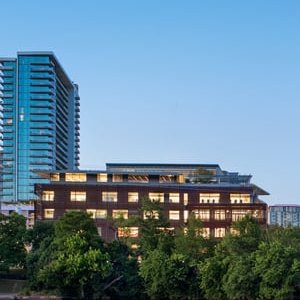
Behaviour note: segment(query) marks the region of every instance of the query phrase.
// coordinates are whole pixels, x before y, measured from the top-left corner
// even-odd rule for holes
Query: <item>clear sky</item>
[[[15,56],[17,51],[38,50],[49,50],[54,52],[72,79],[80,85],[81,107],[81,169],[104,168],[106,162],[219,163],[223,169],[253,175],[253,182],[270,192],[271,196],[263,198],[268,204],[283,203],[300,203],[299,176],[300,160],[300,1],[255,0],[243,1],[198,1],[160,0],[112,1],[13,0],[0,2],[1,23],[0,56]]]

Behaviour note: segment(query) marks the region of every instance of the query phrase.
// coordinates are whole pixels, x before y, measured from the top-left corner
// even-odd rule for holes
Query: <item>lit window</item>
[[[148,176],[144,175],[128,175],[128,182],[144,183],[148,183],[149,181],[149,180]]]
[[[134,203],[138,202],[138,192],[128,192],[128,202],[136,202]]]
[[[51,173],[50,178],[51,181],[59,181],[60,179],[60,174],[58,173]]]
[[[124,176],[120,175],[113,174],[112,181],[115,182],[122,182],[123,181],[123,177]]]
[[[98,174],[97,175],[97,182],[107,182],[108,180],[107,174],[105,173],[100,173]]]
[[[185,179],[183,175],[178,175],[177,178],[177,182],[180,183],[185,183]]]
[[[262,210],[254,210],[252,213],[253,217],[259,219],[263,218],[264,216],[264,211]]]
[[[107,217],[107,210],[105,209],[88,209],[86,210],[88,214],[91,214],[91,217],[94,219],[106,219]]]
[[[232,221],[237,221],[242,220],[245,216],[249,214],[250,216],[252,212],[251,210],[241,210],[233,209],[232,212]]]
[[[184,222],[187,222],[188,221],[189,211],[188,210],[184,210]]]
[[[86,201],[86,192],[78,191],[71,191],[71,195],[70,200],[73,201]]]
[[[208,209],[199,209],[197,210],[193,210],[192,212],[194,213],[195,217],[196,218],[201,220],[206,221],[210,219],[210,210]]]
[[[85,173],[66,173],[65,176],[65,181],[72,182],[85,182],[87,179],[87,177]]]
[[[112,213],[112,217],[115,218],[121,218],[128,219],[128,210],[125,210],[119,209],[117,210],[113,210]]]
[[[149,193],[149,199],[153,201],[158,201],[162,203],[164,202],[164,193]]]
[[[200,233],[203,237],[208,238],[210,237],[210,228],[204,227],[206,228],[203,228],[201,229],[201,233]]]
[[[54,209],[44,209],[44,218],[47,219],[53,219],[54,217]]]
[[[42,194],[42,200],[45,201],[53,201],[54,199],[54,191],[43,191]]]
[[[170,193],[169,196],[169,202],[172,203],[179,203],[180,201],[180,194],[178,193]]]
[[[136,238],[138,237],[138,233],[139,229],[138,227],[121,227],[123,228],[118,228],[118,236],[121,237],[127,237]]]
[[[144,219],[159,219],[159,212],[157,211],[144,211]]]
[[[188,205],[188,193],[184,193],[184,205]]]
[[[250,194],[230,194],[230,200],[232,204],[237,203],[237,204],[240,203],[250,203],[250,198],[251,200]]]
[[[118,193],[116,192],[102,192],[102,201],[105,202],[116,202],[118,201],[117,196],[118,198]]]
[[[178,210],[170,210],[169,213],[169,219],[172,220],[180,220],[180,211]]]
[[[97,227],[97,231],[99,236],[102,236],[102,228],[101,227]]]
[[[220,194],[218,193],[200,193],[199,198],[200,203],[219,203],[220,198]]]
[[[225,236],[225,228],[215,228],[214,233],[215,233],[215,237],[217,238],[221,238]]]
[[[215,220],[225,220],[225,210],[215,210],[214,214]]]
[[[239,235],[239,230],[236,229],[231,227],[230,229],[230,233],[233,235]]]

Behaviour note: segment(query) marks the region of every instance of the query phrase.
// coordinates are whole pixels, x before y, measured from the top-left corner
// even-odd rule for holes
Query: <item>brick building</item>
[[[266,224],[267,218],[267,205],[258,198],[268,194],[265,190],[250,182],[252,175],[240,175],[235,172],[228,172],[221,169],[218,164],[113,164],[109,163],[104,171],[57,171],[41,173],[39,174],[50,179],[50,183],[36,185],[36,193],[40,199],[35,204],[36,220],[57,219],[67,211],[74,210],[83,210],[89,212],[95,220],[100,235],[108,241],[123,233],[111,225],[111,220],[122,216],[126,218],[140,214],[141,198],[146,197],[161,202],[165,215],[169,219],[172,228],[177,228],[184,225],[188,217],[192,213],[203,222],[204,234],[222,238],[233,222],[239,220],[247,214],[251,214],[262,224]],[[138,236],[138,227],[133,227],[128,229],[132,236]]]

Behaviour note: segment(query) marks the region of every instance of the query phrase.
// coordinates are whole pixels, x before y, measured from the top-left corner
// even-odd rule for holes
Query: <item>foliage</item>
[[[300,296],[300,229],[273,227],[263,230],[251,216],[247,216],[233,225],[234,233],[229,233],[220,241],[202,237],[202,223],[191,215],[185,227],[175,232],[169,231],[170,226],[159,203],[146,198],[143,201],[142,211],[148,218],[135,217],[128,220],[118,219],[114,226],[125,228],[135,226],[139,227],[139,239],[124,237],[105,244],[99,237],[93,220],[85,212],[68,212],[60,220],[53,223],[37,223],[35,227],[28,232],[26,241],[31,243],[32,251],[26,256],[27,276],[30,289],[40,291],[52,292],[58,290],[60,295],[89,299],[101,299],[107,297],[114,299],[192,299],[206,298],[210,300],[237,299],[245,300],[258,299],[295,299]],[[2,268],[10,266],[22,265],[20,257],[24,259],[25,223],[19,215],[7,217],[1,216],[2,220],[0,230],[4,246],[0,251],[2,258]],[[132,242],[137,244],[137,249],[131,249]],[[10,256],[10,250],[16,257]]]
[[[86,299],[86,294],[83,292],[90,290],[86,287],[92,288],[89,284],[96,274],[100,274],[103,279],[108,273],[111,266],[108,259],[108,255],[102,252],[99,248],[97,249],[91,247],[86,239],[78,233],[76,233],[66,238],[62,247],[58,250],[57,257],[47,265],[40,270],[37,275],[39,280],[44,282],[46,286],[54,288],[57,287],[63,295],[71,296],[84,296]]]
[[[0,241],[1,245],[0,250],[0,270],[8,272],[10,268],[15,267],[24,267],[26,258],[25,240],[26,230],[26,218],[16,213],[13,213],[8,216],[0,214]]]
[[[212,257],[209,258],[199,265],[201,276],[201,281],[200,285],[207,299],[255,299],[257,295],[258,285],[258,277],[253,273],[254,262],[254,258],[253,254],[257,249],[262,236],[262,232],[256,221],[250,216],[246,216],[245,218],[235,223],[233,227],[239,234],[227,234],[221,242],[217,246]]]
[[[173,242],[172,233],[168,229],[170,225],[165,215],[164,215],[162,207],[158,201],[153,201],[148,198],[143,198],[141,211],[143,216],[145,215],[147,217],[145,219],[141,218],[138,222],[140,238],[139,242],[142,253],[145,256],[151,251],[157,248],[158,246],[166,248],[165,251],[170,251],[172,247]]]
[[[138,273],[138,262],[131,249],[121,240],[115,240],[107,245],[107,251],[109,254],[112,267],[110,270],[110,273],[106,280],[105,286],[103,287],[105,290],[105,294],[113,299],[119,298],[120,299],[144,299],[143,294],[143,284],[141,278]]]
[[[33,228],[28,230],[26,238],[27,242],[31,245],[32,249],[33,250],[38,249],[41,243],[44,239],[48,237],[52,237],[54,234],[54,223],[50,221],[38,221],[34,224]]]
[[[78,298],[82,296],[88,298],[93,297],[93,294],[96,290],[92,283],[96,281],[103,280],[107,276],[111,266],[108,255],[104,249],[103,244],[99,238],[95,224],[88,214],[81,212],[68,212],[59,220],[54,225],[54,234],[46,237],[39,242],[39,247],[34,249],[28,257],[27,261],[28,265],[28,278],[32,289],[43,290],[49,291],[58,289],[59,293],[65,296],[74,296]]]
[[[260,278],[259,293],[265,299],[291,299],[297,290],[299,293],[300,277],[300,247],[287,246],[278,241],[272,241],[271,243],[263,242],[260,246],[256,254],[255,272]]]

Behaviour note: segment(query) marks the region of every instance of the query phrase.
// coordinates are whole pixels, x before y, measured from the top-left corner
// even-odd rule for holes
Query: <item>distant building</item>
[[[300,205],[291,205],[285,204],[283,205],[275,205],[269,206],[268,221],[269,225],[277,225],[285,227],[292,226],[300,227]]]
[[[2,112],[0,116],[0,167],[0,201],[7,203],[29,202],[38,198],[34,193],[34,184],[47,182],[46,178],[41,178],[34,170],[42,170],[49,171],[55,169],[77,169],[79,164],[79,105],[78,86],[73,83],[55,56],[52,52],[18,52],[16,58],[0,58],[0,108]]]
[[[183,226],[191,213],[203,221],[204,235],[211,235],[219,238],[224,236],[226,231],[230,230],[232,222],[242,219],[245,215],[249,214],[256,218],[260,224],[266,224],[267,218],[267,205],[258,198],[269,194],[255,184],[250,183],[251,175],[244,176],[234,173],[225,171],[215,164],[114,164],[108,163],[105,171],[61,171],[45,172],[42,176],[50,179],[50,183],[36,185],[36,192],[40,199],[35,204],[36,219],[41,220],[59,219],[66,211],[75,210],[84,210],[91,214],[95,221],[99,232],[105,240],[114,239],[117,235],[122,236],[125,231],[121,228],[115,229],[110,220],[122,216],[126,218],[131,216],[140,215],[141,199],[147,197],[161,202],[166,216],[170,221],[172,229]],[[138,236],[139,227],[129,227],[126,233],[133,237]]]

